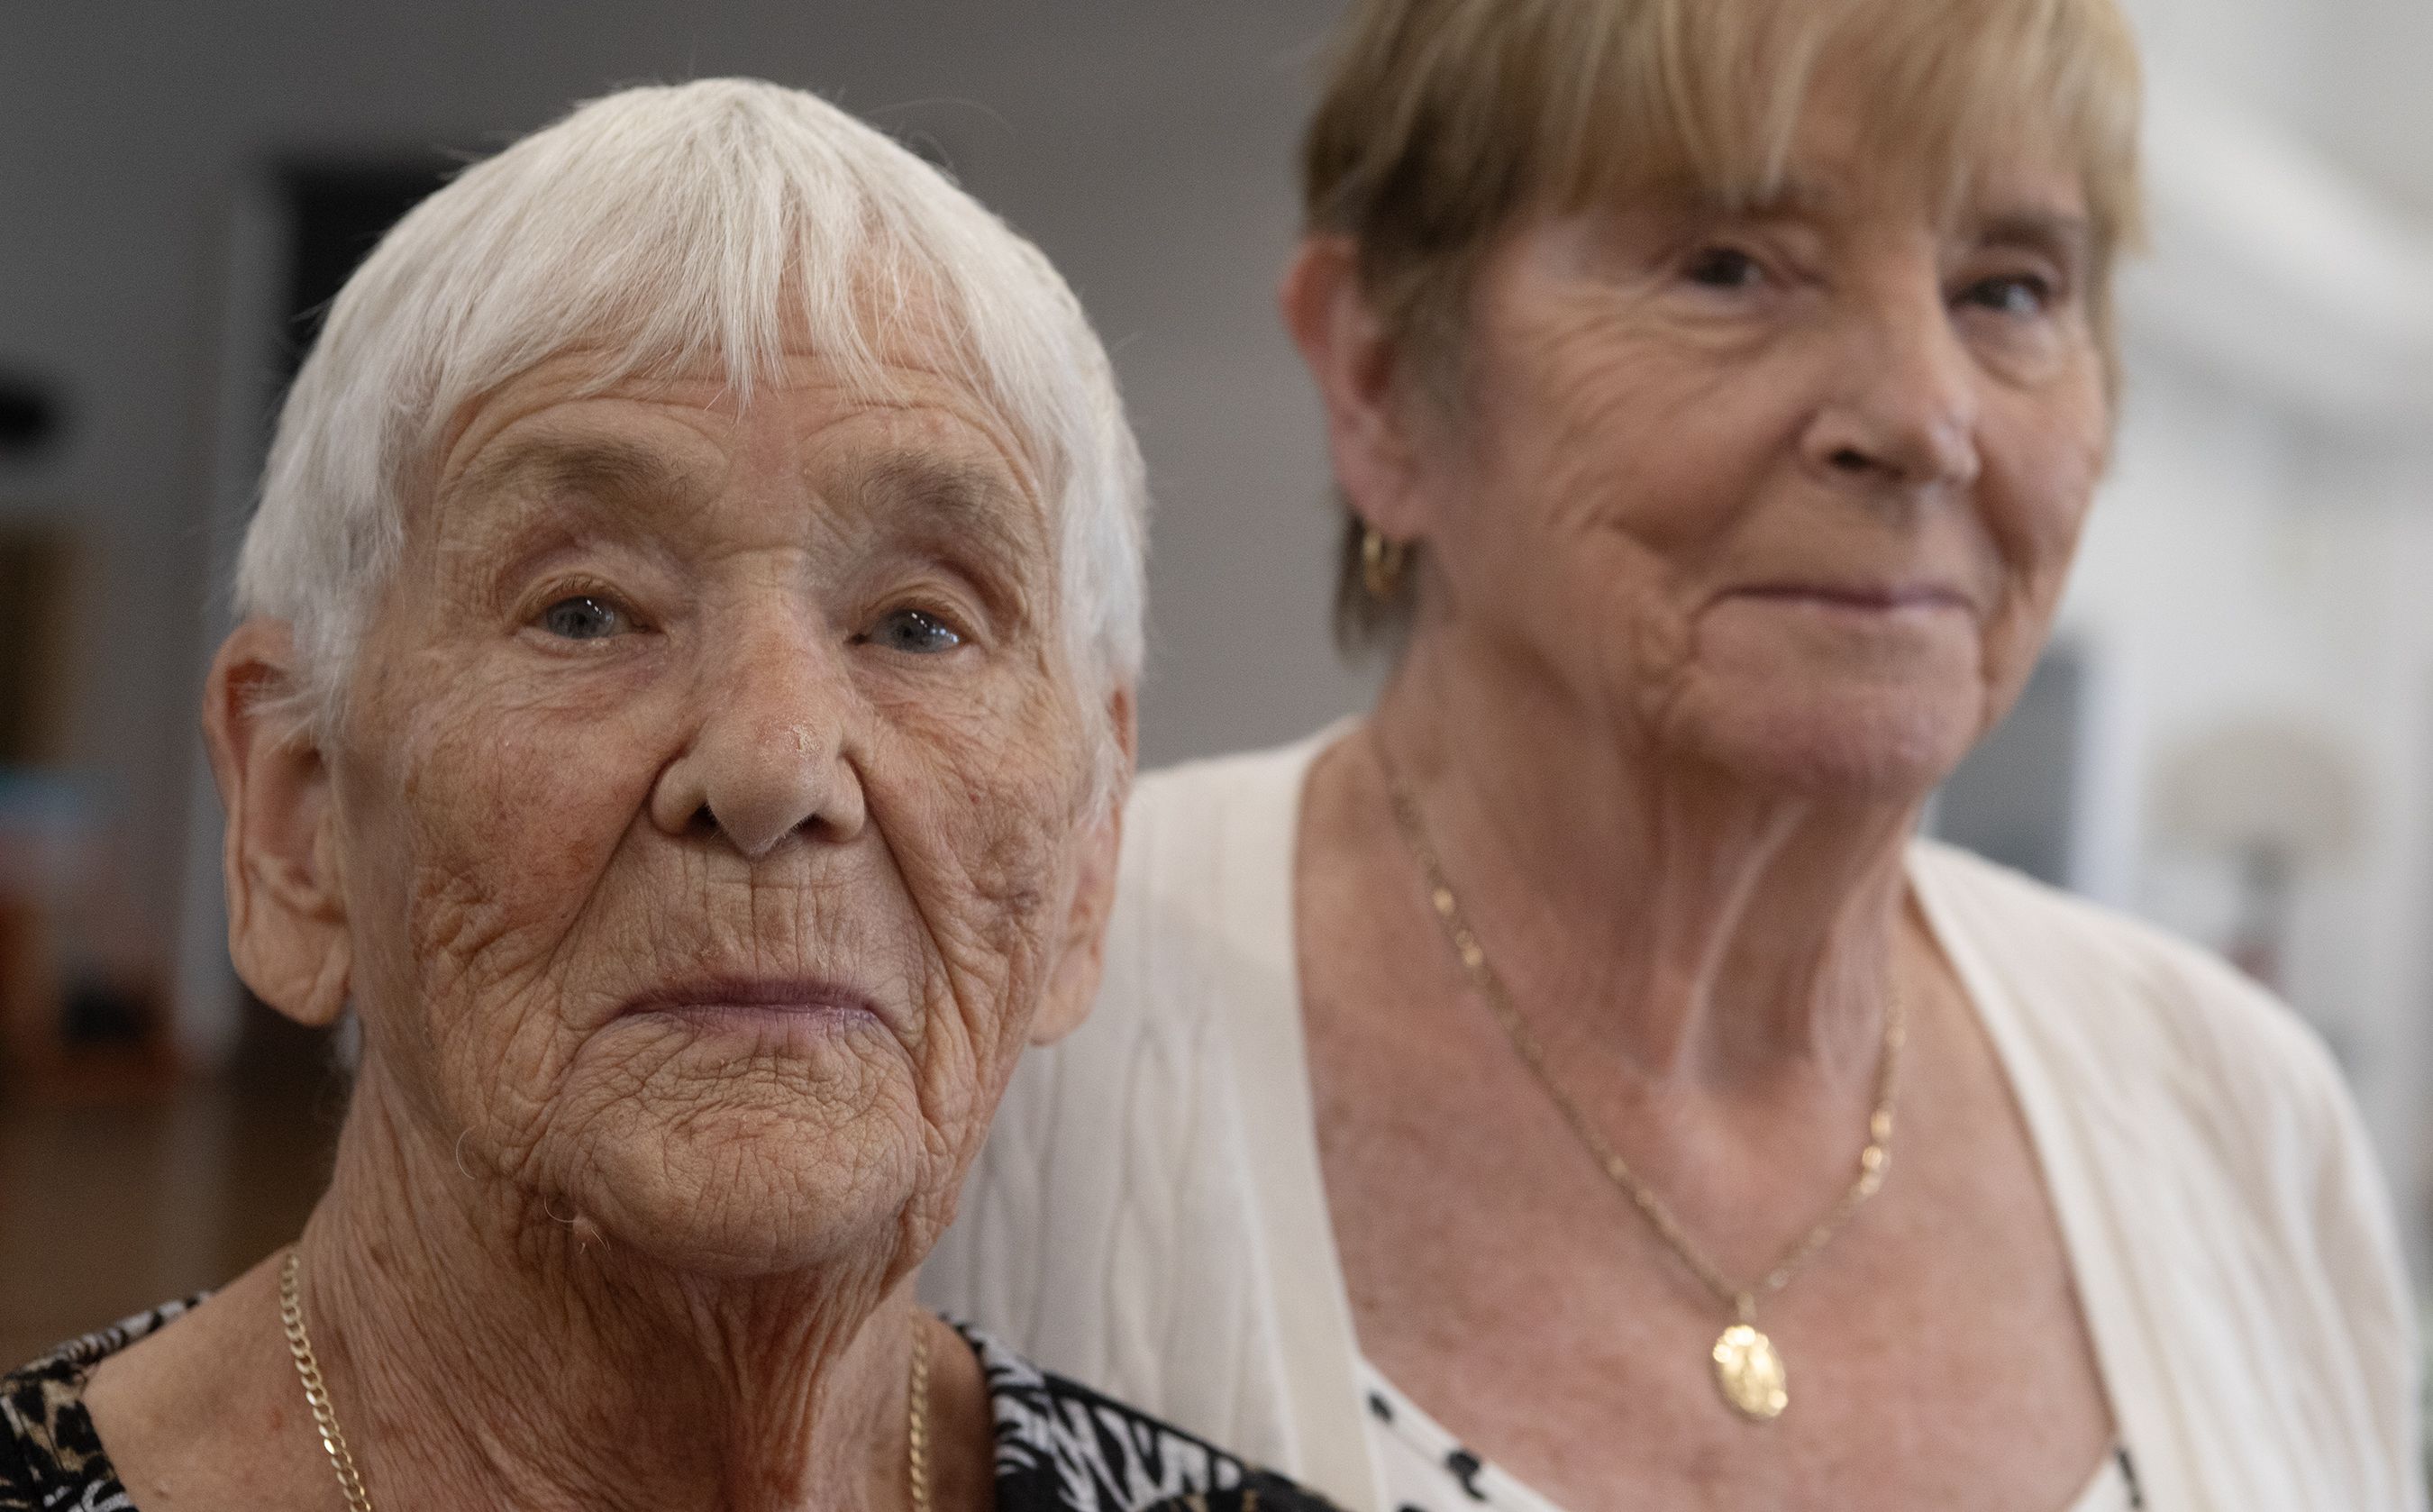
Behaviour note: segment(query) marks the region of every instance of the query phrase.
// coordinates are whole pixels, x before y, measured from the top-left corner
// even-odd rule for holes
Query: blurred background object
[[[2205,731],[2169,754],[2154,781],[2155,841],[2182,861],[2208,868],[2228,889],[2226,922],[2210,930],[2229,959],[2269,988],[2284,991],[2288,946],[2295,928],[2294,904],[2310,879],[2347,861],[2362,835],[2356,764],[2330,732],[2266,720],[2250,720]]]
[[[1334,0],[834,0],[226,1],[92,0],[12,10],[0,63],[0,1350],[12,1362],[68,1331],[228,1275],[283,1238],[310,1200],[341,1095],[328,1046],[250,1004],[226,961],[215,802],[194,727],[202,671],[225,624],[225,567],[248,513],[271,410],[326,301],[378,234],[455,164],[621,82],[744,72],[818,89],[910,141],[1040,244],[1071,278],[1114,350],[1157,489],[1146,761],[1275,743],[1364,704],[1376,669],[1341,666],[1327,637],[1334,528],[1315,409],[1269,298],[1295,231],[1293,149]],[[2010,723],[1952,780],[1933,821],[1948,838],[2241,956],[2322,1028],[2354,1075],[2426,1277],[2433,1066],[2433,8],[2419,0],[2131,0],[2151,65],[2154,246],[2123,289],[2129,360],[2119,453],[2052,651]]]

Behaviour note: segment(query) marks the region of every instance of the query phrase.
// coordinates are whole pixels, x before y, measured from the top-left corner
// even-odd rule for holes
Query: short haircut
[[[1459,370],[1466,307],[1479,266],[1499,237],[1533,212],[1565,213],[1602,199],[1675,188],[1723,199],[1762,195],[1778,184],[1806,101],[1820,76],[1858,82],[1866,146],[1883,161],[1924,169],[1955,185],[1999,143],[2048,140],[2083,174],[2095,252],[2089,306],[2108,366],[2118,362],[2108,284],[2117,251],[2142,235],[2137,146],[2142,91],[2134,37],[2115,0],[1353,0],[1304,144],[1302,162],[1306,229],[1351,239],[1368,302],[1421,382],[1442,396]],[[1363,587],[1360,522],[1348,518],[1339,559],[1336,621],[1348,650],[1394,638],[1408,621],[1408,593],[1380,602]]]
[[[744,400],[805,344],[849,386],[880,391],[874,353],[910,333],[1007,422],[1041,481],[1059,533],[1060,613],[1076,675],[1112,687],[1136,682],[1143,655],[1145,472],[1104,351],[1071,292],[1041,254],[914,154],[814,95],[749,79],[625,90],[594,101],[456,177],[398,223],[342,290],[280,414],[262,494],[237,565],[236,610],[290,621],[302,671],[296,713],[320,734],[335,720],[366,621],[400,557],[407,508],[429,485],[438,446],[464,407],[549,359],[578,350],[596,361],[596,385],[713,365]]]

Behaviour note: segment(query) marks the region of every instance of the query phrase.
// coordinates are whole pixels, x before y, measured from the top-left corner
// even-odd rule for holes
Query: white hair
[[[1108,689],[1136,682],[1142,662],[1146,493],[1143,466],[1103,350],[1074,296],[1041,253],[911,152],[816,96],[754,79],[723,79],[627,90],[591,102],[459,176],[400,220],[345,286],[284,403],[236,575],[236,611],[290,622],[301,671],[298,712],[319,733],[335,718],[367,615],[400,558],[407,498],[429,475],[449,425],[465,405],[554,356],[578,349],[599,361],[597,385],[717,362],[742,399],[804,339],[845,384],[876,391],[875,353],[900,331],[921,340],[1012,428],[1058,514],[1062,620],[1073,667]]]

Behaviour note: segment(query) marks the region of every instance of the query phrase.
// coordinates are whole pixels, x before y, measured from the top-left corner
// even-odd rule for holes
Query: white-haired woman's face
[[[1659,197],[1523,228],[1487,263],[1475,293],[1463,413],[1437,432],[1436,466],[1419,478],[1413,528],[1428,540],[1448,611],[1644,739],[1767,782],[1834,792],[1920,793],[1943,776],[2012,703],[2044,643],[2109,442],[2109,407],[2084,193],[2071,166],[2048,153],[1978,164],[1959,195],[1863,150],[1850,115],[1824,99],[1803,123],[1779,200],[1742,212]]]
[[[502,1175],[553,1213],[675,1263],[740,1273],[794,1267],[852,1247],[894,1246],[909,1266],[941,1224],[1026,1036],[1087,1001],[1113,829],[1097,777],[1110,706],[1079,685],[1061,650],[1055,521],[1003,424],[958,384],[912,365],[892,365],[884,402],[844,392],[808,358],[740,408],[722,379],[628,384],[586,397],[580,358],[553,362],[479,404],[445,450],[430,497],[408,517],[405,557],[368,630],[328,763],[353,996],[367,1026],[366,1073],[400,1092],[422,1136],[449,1142],[468,1170]]]

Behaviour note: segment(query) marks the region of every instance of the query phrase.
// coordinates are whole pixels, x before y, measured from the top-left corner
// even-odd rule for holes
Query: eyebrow
[[[476,460],[448,491],[452,495],[487,495],[514,491],[569,492],[625,503],[686,491],[687,470],[655,449],[612,437],[536,437],[514,442]]]
[[[986,598],[1010,614],[1028,617],[1039,564],[1053,558],[1038,512],[1025,507],[1026,495],[997,468],[927,450],[899,448],[881,453],[843,480],[833,501],[910,549],[961,570]],[[519,501],[538,505],[541,515],[564,522],[570,508],[635,524],[705,495],[699,470],[663,450],[611,435],[535,435],[505,444],[471,463],[441,497],[445,502],[485,501],[503,506],[501,527],[515,518],[518,540],[541,523],[515,506]],[[520,549],[492,548],[519,558],[545,548],[537,538]]]
[[[1694,187],[1681,196],[1689,207],[1703,213],[1768,219],[1821,215],[1832,212],[1841,196],[1829,186],[1812,179],[1786,175],[1778,178]]]
[[[1748,216],[1763,219],[1830,215],[1844,199],[1832,185],[1788,174],[1777,180],[1696,190],[1686,197],[1691,205],[1706,213]],[[1977,238],[1990,245],[2083,252],[2092,244],[2092,227],[2088,216],[2065,211],[2021,207],[2002,209],[1965,221]]]
[[[1972,229],[1976,239],[1984,245],[2064,254],[2074,259],[2085,258],[2093,244],[2092,225],[2087,217],[2067,212],[2016,210],[1998,212],[1979,219]]]
[[[985,466],[910,450],[890,451],[873,464],[858,484],[858,491],[875,518],[909,518],[915,530],[943,543],[973,548],[994,556],[1014,558],[1037,556],[1044,542],[1022,495],[1001,473]]]

